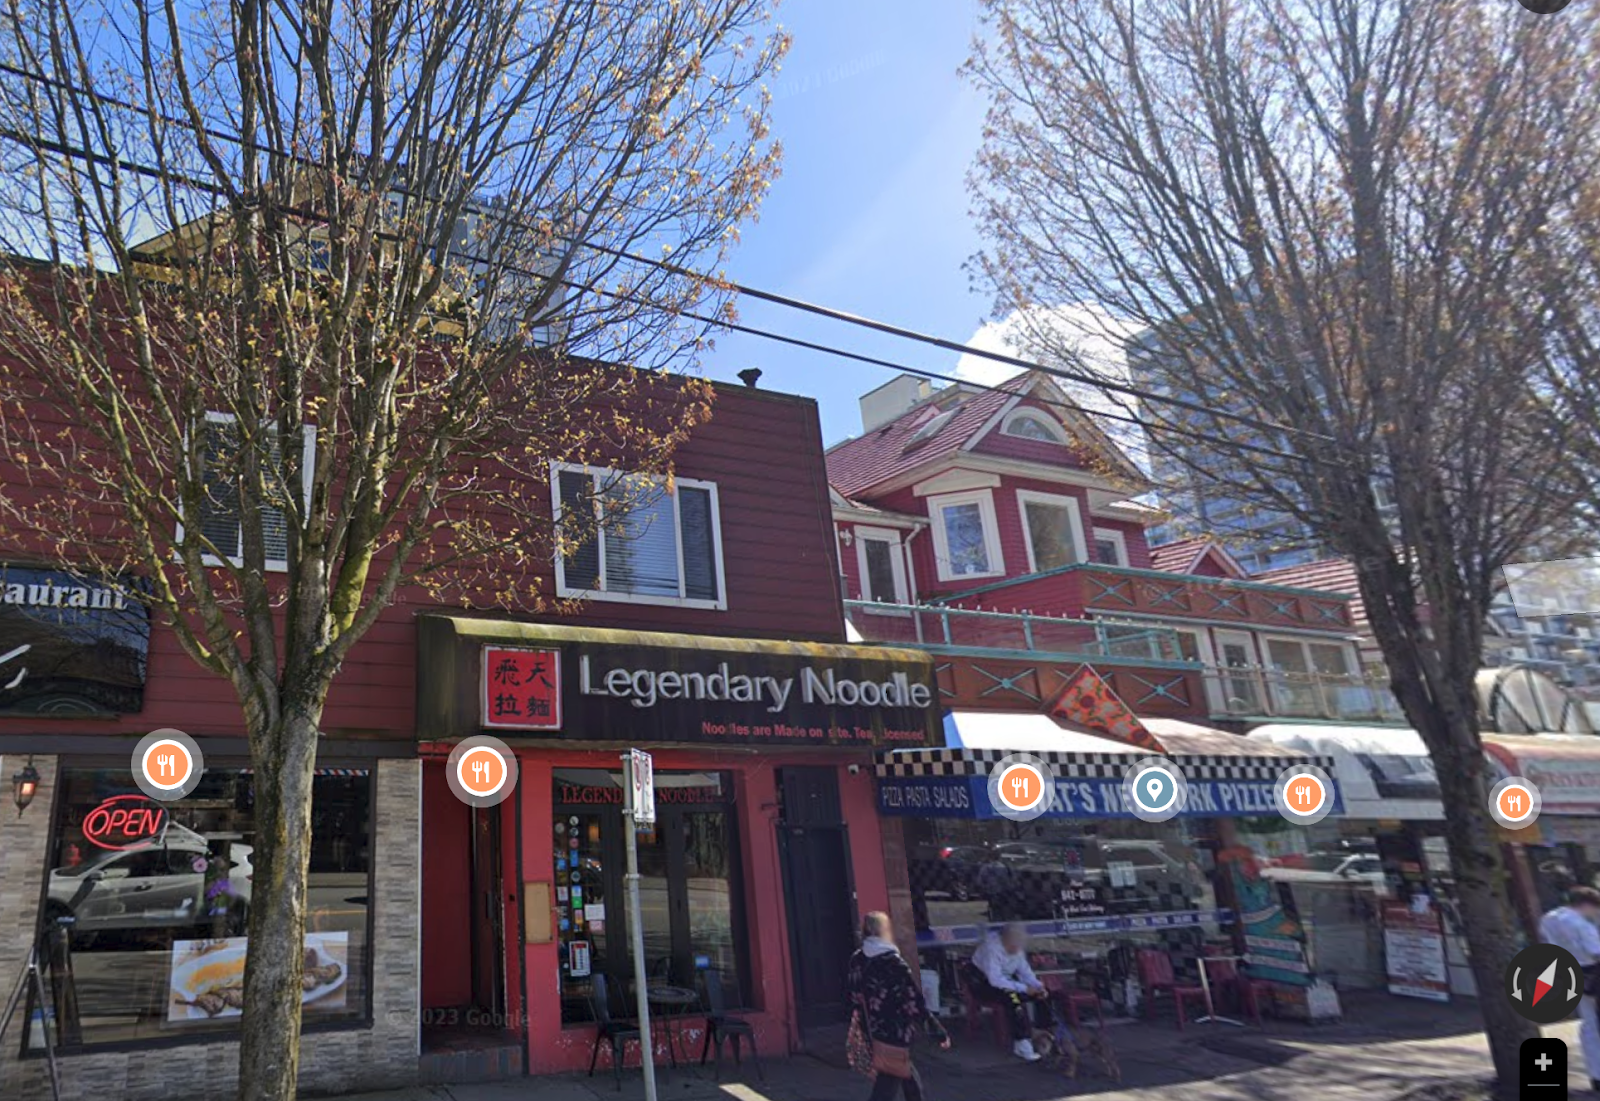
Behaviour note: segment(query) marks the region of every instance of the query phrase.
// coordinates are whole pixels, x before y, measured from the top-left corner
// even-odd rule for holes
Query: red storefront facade
[[[647,969],[653,982],[705,994],[707,973],[714,971],[727,1005],[754,1023],[759,1050],[775,1054],[804,1047],[807,1028],[843,1020],[842,979],[858,913],[891,904],[871,770],[874,748],[929,742],[936,721],[933,665],[923,654],[880,648],[770,642],[432,617],[422,625],[420,658],[433,675],[422,691],[418,725],[424,740],[424,1020],[444,1049],[467,1025],[478,1043],[524,1042],[531,1073],[584,1069],[594,1054],[596,1001],[604,997],[617,1016],[631,1008],[632,969],[622,875],[624,828],[619,755],[625,746],[650,747],[654,757],[659,821],[639,838]],[[471,736],[486,730],[484,688],[503,648],[561,654],[560,730],[532,736],[494,730],[517,754],[518,792],[499,806],[473,809],[456,798],[447,781],[448,733]],[[703,1016],[690,1012],[680,1023],[680,1056],[700,1052]],[[609,686],[663,684],[670,699],[606,693],[601,664],[614,673]],[[846,705],[857,683],[888,689],[888,705]],[[745,677],[764,683],[739,699]],[[734,699],[719,698],[722,682],[734,684]]]

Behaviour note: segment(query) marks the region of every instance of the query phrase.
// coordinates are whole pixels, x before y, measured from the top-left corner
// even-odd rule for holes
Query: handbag
[[[876,1074],[882,1074],[897,1078],[908,1079],[912,1076],[910,1049],[873,1040],[871,1044],[871,1069]]]
[[[863,1011],[859,1008],[852,1013],[846,1040],[846,1051],[848,1063],[851,1069],[870,1078],[875,1074],[873,1044],[867,1034],[863,1021]]]

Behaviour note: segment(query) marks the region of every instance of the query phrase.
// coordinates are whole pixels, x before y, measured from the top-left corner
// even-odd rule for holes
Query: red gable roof
[[[890,422],[833,446],[826,454],[829,482],[843,494],[850,498],[930,460],[958,453],[1013,397],[1025,391],[1033,379],[1025,374],[1009,379],[992,389],[975,390],[957,385],[947,387]],[[954,416],[925,439],[913,439],[937,414],[954,410]]]
[[[1151,568],[1159,571],[1186,574],[1196,574],[1204,558],[1209,556],[1217,566],[1219,575],[1236,579],[1246,579],[1246,573],[1223,547],[1208,537],[1201,536],[1184,539],[1150,548]]]

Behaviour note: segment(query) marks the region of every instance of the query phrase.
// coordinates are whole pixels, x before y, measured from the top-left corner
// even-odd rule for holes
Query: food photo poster
[[[234,937],[221,939],[179,940],[172,945],[166,1021],[169,1026],[179,1026],[243,1015],[244,971],[248,937]],[[306,933],[302,1001],[303,1011],[306,1015],[341,1011],[345,1008],[348,973],[348,931]]]

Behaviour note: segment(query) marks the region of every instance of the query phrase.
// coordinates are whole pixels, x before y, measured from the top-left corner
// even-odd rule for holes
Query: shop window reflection
[[[59,1045],[69,1048],[179,1037],[237,1027],[243,1006],[242,985],[255,858],[253,777],[249,771],[212,767],[192,794],[174,803],[157,803],[140,794],[127,770],[69,768],[62,771],[60,808],[41,926],[49,1005],[27,1009],[54,1020]],[[368,905],[371,889],[371,781],[367,769],[323,769],[314,778],[306,950],[306,1023],[363,1020],[370,1016]],[[40,1029],[27,1037],[31,1049],[43,1042]]]

